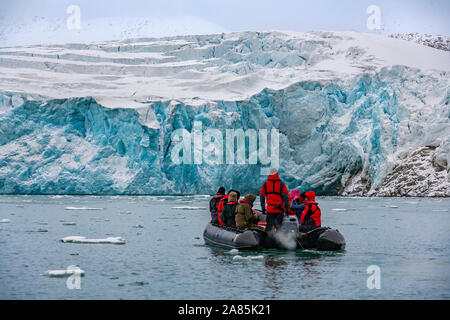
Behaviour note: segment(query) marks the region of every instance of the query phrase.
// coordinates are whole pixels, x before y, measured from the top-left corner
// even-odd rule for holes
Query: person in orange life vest
[[[316,195],[314,191],[309,191],[304,194],[306,198],[305,207],[301,215],[300,222],[301,226],[299,227],[304,231],[310,230],[321,226],[321,211],[318,204],[315,200]]]
[[[236,191],[230,191],[228,197],[228,201],[225,205],[222,211],[221,218],[222,222],[228,227],[236,227],[235,218],[236,212],[236,208],[238,205],[238,199],[239,201],[238,195]]]
[[[240,195],[239,191],[238,191],[231,189],[219,202],[218,206],[217,207],[218,215],[218,219],[219,225],[224,226],[226,225],[222,220],[221,218],[222,212],[224,208],[228,201],[229,194],[234,191],[235,192],[237,193],[237,197],[239,200]]]
[[[220,187],[217,192],[210,201],[209,208],[210,208],[211,218],[211,223],[216,224],[220,223],[219,222],[218,217],[218,208],[217,208],[220,201],[225,195],[225,189],[224,187]]]
[[[271,231],[274,227],[277,229],[281,226],[283,219],[284,214],[287,214],[289,209],[289,194],[286,186],[281,180],[278,175],[278,169],[272,169],[268,178],[261,188],[260,195],[261,209],[262,207],[263,214],[267,213],[266,221],[267,223],[266,227],[266,231]],[[266,206],[266,199],[267,201],[267,209]]]

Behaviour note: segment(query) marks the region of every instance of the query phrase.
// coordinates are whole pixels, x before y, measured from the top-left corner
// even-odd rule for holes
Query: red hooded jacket
[[[286,212],[285,204],[283,198],[285,195],[289,198],[289,194],[286,185],[282,182],[277,173],[270,175],[266,181],[261,188],[260,195],[262,199],[261,204],[263,211],[266,209],[268,214],[274,214],[279,213]],[[267,201],[267,210],[265,206]]]
[[[316,195],[314,191],[309,191],[305,193],[306,198],[305,207],[305,208],[301,215],[300,222],[301,225],[306,225],[310,219],[312,219],[316,227],[320,227],[321,225],[321,211],[319,207],[317,202],[315,201],[315,197]]]

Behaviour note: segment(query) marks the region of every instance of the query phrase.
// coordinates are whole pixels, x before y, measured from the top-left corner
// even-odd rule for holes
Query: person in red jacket
[[[226,194],[225,196],[221,198],[217,207],[218,217],[218,219],[219,225],[224,226],[225,226],[225,224],[222,220],[221,218],[222,212],[225,206],[225,205],[228,201],[229,194]]]
[[[315,200],[316,195],[314,191],[309,191],[304,194],[306,198],[305,207],[301,215],[300,220],[300,224],[301,224],[300,228],[305,231],[307,231],[321,226],[321,211],[318,204]]]
[[[225,206],[228,202],[229,194],[234,191],[235,192],[237,193],[237,197],[239,200],[240,196],[240,192],[232,189],[228,191],[228,193],[223,197],[222,197],[217,206],[218,219],[219,225],[224,226],[226,225],[222,219],[221,218],[222,212]]]
[[[261,209],[262,207],[263,214],[267,214],[266,223],[267,221],[266,231],[271,231],[275,226],[275,230],[281,226],[283,219],[283,215],[288,214],[289,206],[289,194],[286,186],[281,180],[278,175],[278,169],[272,169],[268,178],[261,188],[260,195]]]
[[[211,223],[216,224],[220,223],[219,222],[218,217],[218,205],[220,201],[225,195],[225,189],[224,187],[220,187],[217,192],[212,198],[210,201],[210,205],[209,205],[211,216]]]

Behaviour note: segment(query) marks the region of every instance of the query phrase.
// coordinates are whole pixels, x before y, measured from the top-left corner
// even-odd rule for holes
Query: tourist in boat
[[[247,194],[240,202],[236,208],[236,212],[235,219],[236,227],[240,229],[245,229],[251,227],[260,228],[257,224],[259,217],[253,210],[253,204],[256,199],[256,195],[251,194]]]
[[[300,222],[300,231],[308,231],[316,228],[321,226],[321,211],[318,204],[315,200],[316,195],[314,191],[309,191],[304,194],[306,198],[305,207],[301,215]]]
[[[230,227],[235,227],[236,225],[235,220],[236,208],[239,203],[238,202],[238,193],[235,191],[230,191],[228,195],[227,203],[225,204],[221,214],[221,219],[224,225]]]
[[[228,192],[219,202],[218,207],[217,205],[218,217],[219,225],[224,226],[225,226],[225,224],[222,220],[221,218],[222,212],[224,208],[228,201],[229,194],[232,192],[236,192],[237,194],[237,199],[241,198],[240,197],[240,192],[232,189],[228,191]]]
[[[266,231],[270,231],[275,227],[275,232],[281,225],[283,220],[283,216],[288,213],[289,207],[289,194],[286,186],[281,180],[278,175],[278,169],[272,169],[268,178],[261,188],[260,195],[261,206],[263,214],[267,213],[267,217],[266,219],[267,223],[266,227]]]
[[[298,193],[300,194],[294,196],[291,201],[290,206],[290,214],[292,215],[296,215],[299,222],[300,222],[300,219],[305,207],[305,203],[306,199],[305,195]]]
[[[218,217],[218,208],[217,208],[220,201],[225,195],[225,189],[224,187],[220,187],[215,195],[214,195],[210,201],[209,206],[210,211],[211,215],[211,223],[216,224],[220,223],[219,222]]]

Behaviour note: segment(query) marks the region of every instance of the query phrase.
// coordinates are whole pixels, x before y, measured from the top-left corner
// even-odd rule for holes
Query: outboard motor
[[[279,247],[283,249],[294,250],[297,246],[297,236],[299,225],[298,221],[296,216],[284,216],[282,224],[279,230],[274,234],[274,238],[275,238]]]
[[[293,233],[296,235],[298,231],[299,227],[299,225],[298,220],[296,216],[292,215],[286,216],[286,214],[283,218],[283,221],[281,226],[280,231],[287,233]]]

